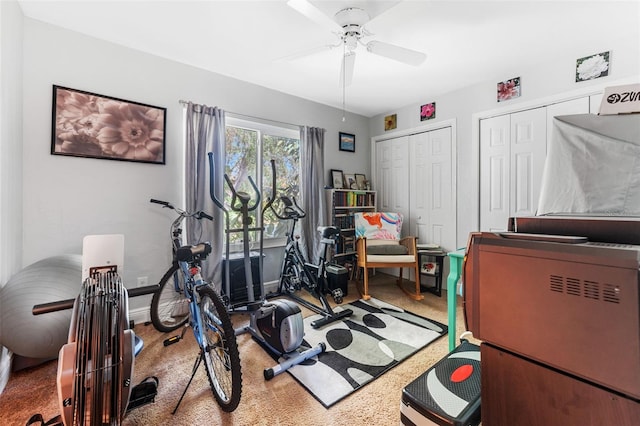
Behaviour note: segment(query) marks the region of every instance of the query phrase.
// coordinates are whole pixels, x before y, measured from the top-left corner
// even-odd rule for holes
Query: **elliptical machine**
[[[255,193],[255,199],[251,205],[252,198],[247,192],[237,190],[226,173],[224,178],[232,194],[232,198],[229,208],[216,197],[214,187],[215,178],[213,153],[209,152],[210,174],[210,195],[215,205],[222,210],[225,216],[226,247],[224,289],[224,299],[230,314],[249,314],[249,324],[235,330],[236,335],[248,333],[268,351],[285,360],[275,366],[264,370],[264,378],[268,380],[296,365],[324,351],[327,346],[322,342],[315,346],[303,351],[298,351],[304,337],[304,325],[301,311],[298,305],[288,300],[274,300],[267,303],[263,280],[263,226],[251,227],[253,220],[249,213],[259,208],[261,198],[260,192],[250,175],[248,179]],[[229,261],[230,233],[241,232],[243,239],[244,266],[247,301],[240,303],[230,303],[231,287]],[[254,294],[249,242],[249,232],[260,231],[260,241],[259,260],[260,264],[259,297]],[[272,179],[272,195],[260,211],[260,222],[265,212],[275,200],[276,186],[275,161],[271,159]],[[242,229],[230,229],[229,209],[241,213]]]

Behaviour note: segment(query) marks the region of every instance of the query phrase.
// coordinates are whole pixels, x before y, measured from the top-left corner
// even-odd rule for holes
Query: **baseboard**
[[[150,314],[150,306],[134,309],[129,309],[129,320],[134,322],[134,324],[145,323],[151,321]]]
[[[134,309],[129,309],[129,319],[135,323],[133,324],[145,323],[150,321],[150,306]],[[268,294],[277,291],[279,283],[278,279],[265,283],[264,282],[265,292]],[[2,373],[0,370],[0,379]]]

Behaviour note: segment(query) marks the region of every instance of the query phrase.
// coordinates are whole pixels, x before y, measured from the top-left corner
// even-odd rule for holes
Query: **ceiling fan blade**
[[[310,49],[308,49],[291,54],[281,57],[274,59],[277,61],[294,61],[306,57],[318,54],[324,52],[328,51],[337,47],[341,44],[337,44],[335,45],[326,45],[320,46]]]
[[[288,0],[287,5],[323,27],[327,28],[329,31],[342,33],[342,28],[339,24],[326,15],[307,0]]]
[[[390,44],[378,41],[369,41],[366,46],[369,52],[411,65],[416,66],[420,65],[426,58],[426,54],[413,50]]]
[[[341,69],[340,74],[340,87],[350,86],[352,82],[354,70],[355,61],[356,53],[352,51],[348,51],[350,52],[345,53],[343,57]]]

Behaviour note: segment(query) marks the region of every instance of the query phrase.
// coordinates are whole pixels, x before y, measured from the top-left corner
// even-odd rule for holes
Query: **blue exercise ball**
[[[61,255],[43,259],[26,267],[14,275],[0,291],[0,344],[6,347],[15,354],[25,357],[41,359],[58,357],[59,350],[67,342],[72,313],[72,309],[37,315],[33,315],[32,310],[34,305],[71,299],[75,299],[78,295],[81,287],[82,269],[82,255]]]

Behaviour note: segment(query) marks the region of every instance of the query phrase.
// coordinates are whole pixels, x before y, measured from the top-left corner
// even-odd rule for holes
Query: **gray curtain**
[[[224,171],[225,121],[225,113],[222,109],[195,104],[188,102],[185,107],[186,111],[185,140],[185,194],[186,210],[191,211],[201,210],[213,216],[213,222],[205,219],[199,221],[192,218],[187,220],[186,227],[186,240],[190,244],[206,241],[211,242],[212,252],[207,261],[203,262],[203,276],[215,284],[216,288],[220,291],[221,277],[221,263],[218,259],[222,259],[224,238],[224,217],[222,212],[216,207],[211,199],[209,189],[209,167],[208,152],[214,152],[216,177],[215,182],[216,194],[222,194],[222,175]]]
[[[308,216],[300,222],[301,240],[301,248],[308,261],[315,263],[320,255],[320,237],[316,227],[327,225],[327,216],[326,201],[324,186],[324,139],[325,129],[305,126],[300,127],[301,140],[301,165],[302,207]]]

